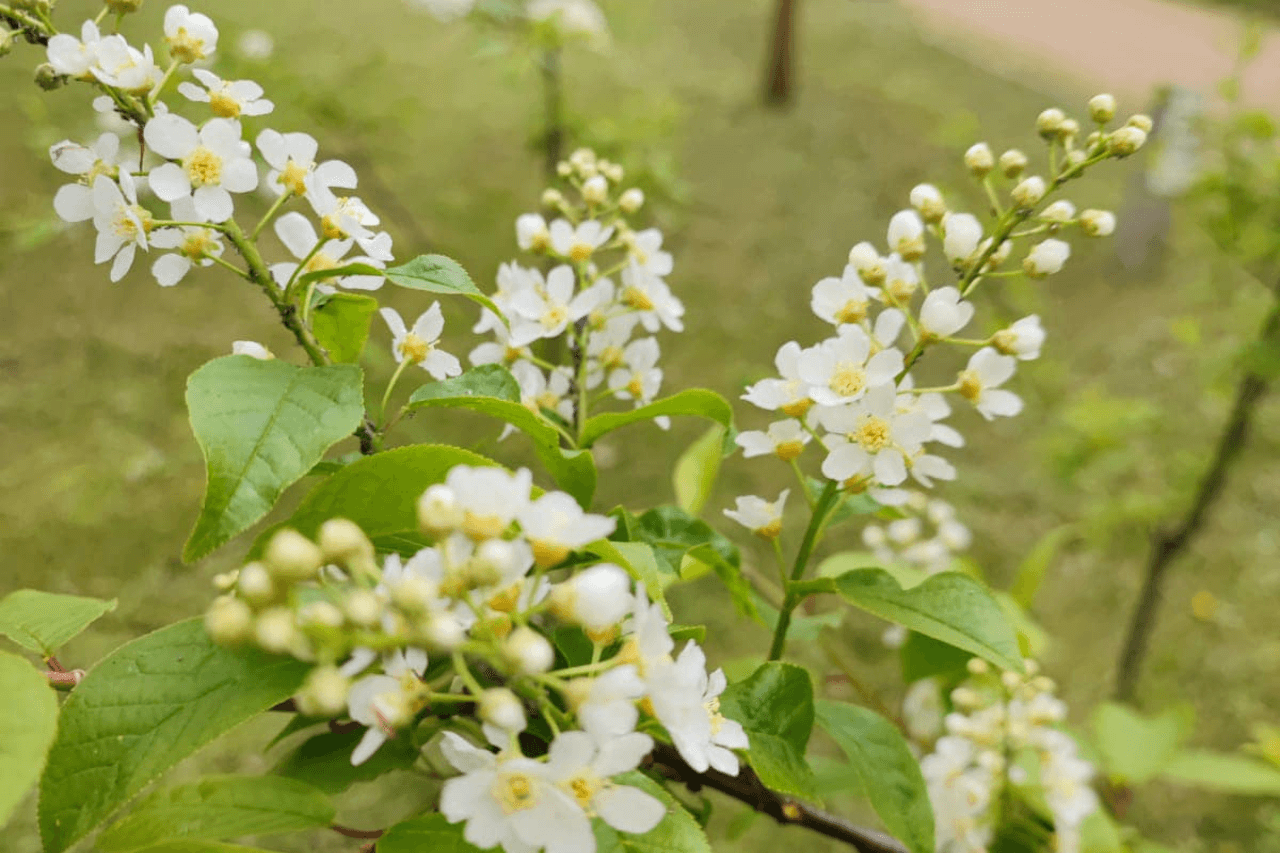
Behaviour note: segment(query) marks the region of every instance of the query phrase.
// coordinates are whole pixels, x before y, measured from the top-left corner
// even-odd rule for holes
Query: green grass
[[[680,179],[654,211],[678,260],[672,283],[688,306],[686,333],[663,338],[668,390],[698,384],[730,395],[768,371],[777,345],[825,334],[806,306],[813,281],[839,272],[854,241],[877,240],[913,184],[930,179],[976,208],[959,155],[975,139],[1034,149],[1031,121],[1050,102],[1075,107],[1089,94],[1060,82],[1013,81],[986,73],[920,40],[894,4],[867,2],[804,5],[797,104],[787,114],[762,111],[756,97],[770,2],[758,1],[607,3],[616,38],[612,55],[570,55],[568,93],[580,137],[604,142],[610,155]],[[0,442],[0,548],[8,575],[1,591],[25,586],[120,598],[120,608],[67,648],[65,661],[85,667],[130,636],[203,610],[212,574],[234,564],[240,543],[193,568],[177,559],[203,489],[203,468],[182,407],[184,377],[238,338],[258,338],[283,355],[289,344],[255,291],[213,271],[162,291],[141,264],[118,286],[93,266],[90,229],[71,228],[25,251],[16,248],[47,230],[58,177],[43,151],[57,139],[90,135],[84,90],[40,94],[28,83],[37,52],[21,46],[0,64],[0,100],[8,117],[0,136],[0,221],[14,248],[0,256],[5,311],[0,342]],[[940,489],[975,531],[974,557],[997,583],[1006,582],[1039,536],[1063,523],[1081,524],[1084,535],[1055,562],[1037,612],[1055,639],[1044,660],[1083,727],[1085,709],[1108,692],[1124,614],[1135,596],[1147,529],[1182,505],[1228,402],[1233,347],[1256,325],[1262,293],[1208,252],[1190,210],[1176,208],[1167,252],[1135,272],[1120,267],[1108,242],[1080,246],[1067,271],[1043,284],[996,291],[985,325],[1018,311],[1039,310],[1051,335],[1045,356],[1016,379],[1029,407],[1021,418],[989,425],[967,412],[955,418],[971,445],[953,454],[961,479]],[[276,60],[235,71],[261,80],[280,106],[270,126],[313,131],[326,151],[356,160],[368,187],[370,167],[417,226],[388,217],[402,257],[433,249],[457,256],[483,285],[515,251],[512,224],[541,190],[537,154],[529,148],[539,104],[536,75],[522,54],[475,56],[485,43],[465,26],[443,27],[391,0],[317,8],[304,0],[224,0],[215,8],[227,42],[251,24],[277,37]],[[1277,411],[1264,406],[1258,430],[1203,538],[1174,571],[1141,696],[1147,708],[1188,701],[1199,714],[1198,744],[1232,750],[1280,704],[1276,508],[1280,503]],[[1154,786],[1139,793],[1130,816],[1146,833],[1181,851],[1275,851],[1276,806]],[[600,506],[668,500],[670,463],[701,427],[678,423],[668,441],[642,426],[609,439]],[[736,622],[712,583],[687,590],[676,606],[683,618],[710,615],[712,658],[728,661],[763,649],[761,632]],[[272,724],[262,721],[179,770],[261,771],[275,760],[258,752]],[[896,671],[871,619],[852,618],[844,633],[884,701],[897,702]],[[342,819],[357,826],[383,825],[418,802],[405,785],[371,787],[344,804]],[[773,494],[786,483],[781,466],[731,459],[708,515],[745,493]],[[1078,203],[1131,210],[1140,162],[1093,177],[1070,194]],[[415,419],[401,439],[469,441],[484,421],[444,415]],[[762,850],[780,841],[824,849],[808,836],[760,821],[741,845]],[[470,307],[448,305],[452,352],[469,350]],[[32,804],[5,837],[14,853],[35,851]],[[376,387],[390,373],[384,335],[378,332],[365,365]],[[1193,619],[1187,603],[1202,588],[1224,603],[1215,621]],[[67,29],[93,2],[63,2],[58,17]],[[162,5],[149,3],[135,32],[155,32]],[[403,312],[426,306],[412,294],[385,294]],[[481,451],[523,458],[517,439]],[[388,214],[387,192],[371,192],[370,204]],[[833,538],[832,549],[857,543],[851,530]],[[324,849],[353,850],[335,838]],[[743,408],[745,425],[764,422]]]

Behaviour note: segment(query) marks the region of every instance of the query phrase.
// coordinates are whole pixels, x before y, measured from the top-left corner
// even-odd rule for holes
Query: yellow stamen
[[[193,150],[184,163],[185,168],[193,188],[219,184],[222,176],[223,159],[206,147],[200,146]]]

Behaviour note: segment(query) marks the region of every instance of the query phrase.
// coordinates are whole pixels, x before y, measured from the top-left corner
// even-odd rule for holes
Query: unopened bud
[[[951,700],[956,707],[968,710],[976,709],[984,704],[981,695],[971,688],[965,687],[960,687],[952,691],[951,696]]]
[[[352,592],[345,603],[345,611],[348,618],[355,624],[366,627],[373,627],[380,622],[384,608],[381,600],[373,591],[360,589]]]
[[[1092,120],[1099,124],[1106,124],[1114,118],[1117,106],[1116,100],[1112,95],[1104,93],[1094,96],[1088,103],[1089,114]]]
[[[549,188],[543,191],[541,198],[541,202],[544,207],[551,208],[556,208],[563,204],[564,199],[563,195],[560,191],[553,188]]]
[[[1153,127],[1153,120],[1148,116],[1144,114],[1134,114],[1126,121],[1126,126],[1134,127],[1140,130],[1145,134],[1151,134]]]
[[[1071,221],[1075,217],[1076,207],[1068,200],[1058,200],[1047,206],[1040,214],[1040,218],[1044,221],[1054,225],[1061,225]]]
[[[625,174],[623,167],[618,164],[602,160],[599,164],[600,171],[609,181],[616,184],[622,181]]]
[[[1009,671],[1004,671],[1001,676],[1001,681],[1004,687],[1008,690],[1014,690],[1021,684],[1022,678],[1016,673]]]
[[[273,536],[267,546],[263,559],[269,571],[275,576],[287,581],[298,581],[311,579],[315,577],[324,561],[324,555],[316,544],[295,530],[286,528],[279,531]]]
[[[436,484],[428,488],[419,499],[417,503],[417,513],[419,523],[424,532],[436,537],[442,536],[452,532],[462,525],[465,518],[465,513],[452,489],[442,484]]]
[[[264,650],[279,654],[289,653],[298,644],[299,636],[292,612],[286,608],[276,607],[264,611],[257,617],[253,631],[255,640]]]
[[[998,165],[1003,174],[1009,178],[1016,178],[1024,171],[1028,163],[1028,159],[1024,153],[1017,149],[1011,149],[1004,152],[999,158]]]
[[[990,666],[986,660],[979,658],[971,658],[967,663],[967,668],[970,673],[976,675],[982,675],[990,672]]]
[[[17,36],[17,31],[10,31],[0,26],[0,58],[11,52],[13,44]]]
[[[1045,181],[1038,176],[1031,176],[1018,183],[1011,192],[1011,199],[1016,207],[1022,209],[1031,208],[1043,198],[1047,190]]]
[[[361,558],[372,557],[374,550],[372,544],[359,526],[348,519],[336,518],[323,522],[318,533],[318,542],[324,561],[342,563]]]
[[[540,674],[549,671],[554,663],[555,655],[553,647],[541,634],[526,626],[522,626],[514,629],[504,642],[503,654],[519,674],[528,675]]]
[[[1141,148],[1147,140],[1147,132],[1141,128],[1131,124],[1121,128],[1112,133],[1108,139],[1109,150],[1116,156],[1121,157],[1131,155]]]
[[[247,640],[253,629],[253,615],[251,609],[243,600],[230,596],[220,596],[213,601],[206,613],[204,622],[206,630],[215,642],[222,645],[234,645]]]
[[[581,190],[584,201],[589,205],[601,205],[608,199],[608,183],[605,177],[601,175],[597,175],[584,182]]]
[[[980,179],[985,177],[995,166],[994,154],[988,144],[984,142],[979,142],[968,149],[964,156],[964,164],[974,176]]]
[[[557,164],[556,170],[558,175],[563,178],[567,177],[573,173],[573,167],[567,161],[562,161]]]
[[[1065,118],[1060,126],[1058,133],[1059,138],[1065,140],[1073,138],[1079,135],[1080,129],[1079,122],[1071,118]]]
[[[1055,239],[1047,239],[1034,247],[1024,260],[1023,268],[1027,275],[1033,278],[1039,278],[1059,272],[1070,255],[1070,246],[1063,241]]]
[[[481,693],[478,702],[478,714],[481,720],[506,732],[513,734],[523,731],[527,725],[523,705],[519,698],[508,688],[488,688]]]
[[[865,283],[872,286],[878,286],[884,282],[886,275],[884,261],[871,243],[865,241],[857,244],[851,248],[848,258],[849,264],[853,266]]]
[[[1062,110],[1057,108],[1049,108],[1040,113],[1036,122],[1036,129],[1040,136],[1047,140],[1055,139],[1061,134],[1062,124],[1067,119]]]
[[[239,595],[249,603],[260,606],[273,600],[276,595],[276,586],[264,565],[258,562],[252,562],[241,568],[237,576],[236,589]]]
[[[294,698],[298,711],[307,716],[332,718],[346,712],[350,685],[349,679],[333,666],[323,666],[315,669],[309,674],[300,691]]]
[[[638,188],[633,188],[628,189],[622,193],[619,202],[619,207],[624,213],[631,214],[635,213],[643,206],[645,199],[643,191]]]
[[[1109,236],[1114,232],[1116,225],[1116,218],[1114,214],[1108,211],[1092,209],[1087,209],[1080,214],[1080,229],[1089,237],[1104,237]]]
[[[932,184],[919,184],[911,190],[910,201],[913,206],[927,223],[937,223],[947,214],[947,208],[940,191]]]
[[[303,606],[298,613],[298,623],[305,628],[324,628],[333,629],[340,628],[344,621],[343,613],[338,607],[328,601],[316,601]]]
[[[428,645],[435,649],[451,652],[460,646],[467,638],[465,629],[457,617],[447,611],[433,613],[429,621],[422,631],[423,638]]]
[[[1075,149],[1067,153],[1064,166],[1064,172],[1069,173],[1081,166],[1087,161],[1088,157],[1085,151],[1079,149]]]
[[[34,78],[37,85],[42,89],[46,91],[52,91],[57,89],[66,84],[68,80],[67,76],[60,74],[50,63],[41,63],[36,69]]]
[[[407,613],[414,615],[420,615],[426,612],[439,595],[438,585],[427,578],[417,574],[406,574],[395,583],[388,586],[392,602]]]

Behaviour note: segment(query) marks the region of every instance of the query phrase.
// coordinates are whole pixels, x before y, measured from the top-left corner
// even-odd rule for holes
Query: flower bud
[[[280,654],[287,654],[297,646],[300,636],[291,611],[283,607],[273,607],[259,614],[253,628],[254,638],[260,647],[269,652]]]
[[[584,182],[581,190],[584,201],[589,205],[601,205],[608,199],[608,183],[605,177],[601,175],[597,175]]]
[[[1024,153],[1017,149],[1011,149],[1004,152],[999,158],[998,165],[1003,174],[1009,178],[1016,178],[1024,171],[1028,163],[1028,159]]]
[[[619,202],[620,209],[625,213],[632,214],[638,211],[642,206],[645,200],[644,192],[638,188],[633,188],[628,189],[622,193]]]
[[[347,617],[354,624],[365,627],[374,627],[380,622],[384,609],[382,602],[372,590],[357,589],[348,596],[344,607]]]
[[[1084,150],[1075,149],[1067,153],[1065,160],[1063,171],[1069,173],[1081,166],[1087,161],[1088,157]]]
[[[496,585],[505,577],[513,572],[520,555],[515,545],[503,539],[488,539],[478,546],[467,566],[466,577],[473,587],[486,587]]]
[[[984,142],[979,142],[968,149],[964,156],[964,163],[971,173],[977,178],[984,178],[995,166],[994,154],[988,144]]]
[[[1052,140],[1058,138],[1061,133],[1063,122],[1067,119],[1062,110],[1057,108],[1049,108],[1040,113],[1036,122],[1037,131],[1044,140]]]
[[[625,174],[623,167],[621,165],[607,161],[600,161],[598,165],[601,173],[611,182],[616,184],[622,181]]]
[[[1031,208],[1043,198],[1047,190],[1044,180],[1038,176],[1030,176],[1021,181],[1011,192],[1011,199],[1016,207],[1022,209]]]
[[[965,687],[959,687],[952,691],[950,695],[953,704],[958,708],[969,710],[975,709],[980,707],[985,703],[979,693],[971,688]]]
[[[527,724],[522,701],[508,688],[488,688],[480,694],[478,702],[478,715],[482,721],[508,733],[515,734],[524,730]]]
[[[551,595],[552,612],[562,620],[582,626],[590,632],[600,632],[616,625],[630,612],[632,604],[631,578],[625,571],[613,564],[598,564],[583,571],[554,588]]]
[[[258,562],[252,562],[241,568],[237,576],[236,589],[239,595],[246,601],[254,605],[263,605],[273,600],[276,595],[276,587],[265,566]]]
[[[1071,221],[1075,217],[1076,207],[1068,200],[1058,200],[1047,206],[1039,216],[1044,221],[1056,225],[1061,225]]]
[[[465,518],[465,513],[452,489],[443,484],[435,484],[428,488],[419,499],[417,503],[418,520],[423,531],[432,536],[439,537],[452,532],[462,525]]]
[[[269,541],[264,555],[263,561],[272,575],[287,582],[293,582],[315,578],[324,560],[324,556],[317,545],[295,530],[286,528],[279,531]]]
[[[1024,260],[1023,267],[1027,275],[1033,278],[1042,278],[1060,271],[1070,255],[1070,246],[1063,241],[1055,239],[1047,239],[1034,247]]]
[[[247,603],[235,597],[225,595],[214,599],[206,613],[204,622],[206,630],[215,642],[222,645],[233,645],[247,640],[253,629],[253,614]]]
[[[588,169],[594,169],[597,165],[597,159],[594,151],[586,147],[582,147],[575,150],[569,157],[569,162],[573,168],[582,171]]]
[[[407,574],[389,587],[392,603],[407,613],[414,615],[424,614],[437,599],[439,595],[438,585],[429,579],[416,574]]]
[[[124,14],[138,11],[143,4],[143,0],[105,0],[105,4],[108,10],[113,14]]]
[[[559,177],[565,178],[569,176],[573,173],[573,167],[566,161],[562,161],[557,164],[556,170]]]
[[[347,711],[348,696],[350,689],[350,680],[336,668],[331,666],[322,666],[312,670],[294,700],[299,712],[307,716],[333,718]]]
[[[303,606],[298,613],[297,621],[304,629],[309,627],[336,629],[342,626],[344,619],[342,611],[336,606],[326,601],[315,601]]]
[[[1022,680],[1021,676],[1016,673],[1009,671],[1004,671],[1001,676],[1001,682],[1007,690],[1013,690],[1020,686]]]
[[[66,84],[68,80],[67,76],[60,74],[50,63],[43,63],[36,67],[34,78],[36,83],[42,90],[49,91],[55,90]]]
[[[18,31],[10,31],[0,26],[0,58],[11,52],[14,41],[17,35]]]
[[[935,185],[928,184],[919,184],[910,191],[910,202],[926,223],[938,223],[947,212],[947,208],[940,192]]]
[[[562,194],[559,190],[553,188],[549,188],[543,191],[541,198],[541,202],[544,207],[552,208],[556,208],[563,204],[564,198]]]
[[[851,248],[848,258],[849,264],[853,266],[865,283],[872,286],[878,286],[884,282],[886,273],[883,259],[871,243],[865,241],[857,244]]]
[[[1059,128],[1058,135],[1060,139],[1067,140],[1078,136],[1080,131],[1080,125],[1075,119],[1069,118],[1064,119]]]
[[[990,672],[990,665],[986,660],[979,658],[971,658],[967,663],[967,668],[970,673],[976,675],[982,675]]]
[[[924,225],[919,215],[913,210],[902,210],[895,214],[889,222],[887,233],[887,242],[891,251],[896,252],[906,261],[913,262],[922,258],[925,252]]]
[[[374,550],[372,544],[359,526],[348,519],[335,518],[322,523],[318,535],[318,542],[324,561],[344,563],[349,561],[373,556]]]
[[[1126,126],[1134,127],[1140,130],[1145,134],[1151,134],[1153,127],[1153,122],[1151,118],[1144,114],[1134,114],[1126,121]]]
[[[1116,225],[1116,218],[1114,214],[1108,211],[1092,209],[1087,209],[1080,214],[1080,229],[1089,237],[1104,237],[1109,236],[1114,232]]]
[[[466,630],[455,615],[447,611],[432,613],[430,620],[422,630],[423,639],[431,648],[443,651],[450,652],[459,647],[466,639]]]
[[[503,654],[519,674],[526,675],[540,674],[549,671],[554,663],[555,655],[553,647],[541,634],[526,626],[515,628],[503,643]]]
[[[1109,150],[1116,156],[1121,157],[1133,154],[1143,146],[1147,139],[1147,132],[1138,126],[1126,125],[1111,134],[1108,139]]]

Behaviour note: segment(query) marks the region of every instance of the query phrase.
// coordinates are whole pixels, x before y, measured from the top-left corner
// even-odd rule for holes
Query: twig
[[[750,768],[743,767],[737,776],[729,776],[714,769],[700,774],[687,764],[673,746],[658,744],[651,756],[653,765],[667,776],[685,785],[694,793],[704,787],[724,793],[785,825],[796,825],[850,845],[860,853],[907,853],[906,848],[890,836],[854,825],[840,818],[768,789]]]
[[[1222,496],[1229,471],[1244,449],[1254,413],[1271,381],[1254,370],[1249,370],[1239,382],[1231,412],[1221,432],[1213,459],[1200,483],[1191,506],[1176,528],[1160,530],[1154,534],[1142,588],[1131,618],[1125,643],[1119,658],[1115,692],[1116,698],[1123,701],[1132,699],[1140,676],[1161,595],[1163,581],[1169,567],[1201,530],[1213,505]],[[1256,340],[1262,345],[1273,345],[1280,341],[1280,298],[1273,305]]]
[[[378,839],[384,834],[384,830],[361,830],[348,827],[337,824],[332,824],[329,828],[333,831],[346,837],[358,839]]]
[[[565,134],[561,58],[561,49],[557,46],[545,49],[539,63],[543,86],[545,126],[542,139],[544,151],[544,177],[548,186],[553,185],[557,178],[557,167],[562,158]]]

